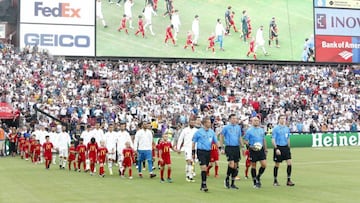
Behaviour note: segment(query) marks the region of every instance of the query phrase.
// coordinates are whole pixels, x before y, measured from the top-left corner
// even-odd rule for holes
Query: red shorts
[[[105,163],[106,159],[106,156],[99,156],[98,159],[99,163]]]
[[[85,155],[79,155],[78,158],[78,162],[85,162],[86,158]]]
[[[122,163],[123,167],[131,167],[132,166],[132,162],[131,158],[128,158],[124,159]]]
[[[46,160],[50,160],[51,162],[52,158],[52,154],[50,153],[45,153],[44,156],[45,161]]]
[[[74,154],[70,154],[68,158],[69,162],[71,160],[75,160],[76,156]]]
[[[91,163],[95,163],[96,161],[96,155],[89,155],[89,159]]]
[[[35,151],[34,155],[37,157],[41,156],[40,155],[40,151]]]
[[[246,160],[245,165],[246,167],[250,167],[251,163],[251,161],[250,160]]]
[[[217,150],[215,151],[212,150],[210,156],[210,162],[214,162],[219,160],[219,154]]]
[[[163,160],[160,164],[162,166],[171,164],[171,161],[170,156],[164,156],[166,157],[162,157],[162,161]]]

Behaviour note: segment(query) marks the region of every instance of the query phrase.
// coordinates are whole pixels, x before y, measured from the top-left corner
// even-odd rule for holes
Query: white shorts
[[[255,46],[260,46],[258,47],[264,46],[265,42],[266,41],[257,41],[255,44]]]
[[[118,157],[118,162],[122,162],[123,160],[123,154],[120,154],[119,152]]]
[[[179,32],[179,25],[173,25],[174,30],[175,32]]]
[[[109,159],[115,160],[116,158],[116,153],[108,153],[107,156],[108,160]]]
[[[59,157],[68,157],[68,149],[64,148],[60,148],[59,151]]]
[[[4,145],[5,141],[3,140],[1,141],[0,142],[0,151],[3,150],[4,150],[5,143]]]
[[[124,14],[126,15],[127,19],[133,18],[132,17],[132,12],[125,12]]]
[[[145,18],[145,24],[152,24],[152,19],[150,18]]]
[[[192,154],[192,149],[184,149],[185,160],[192,160],[193,159]]]
[[[103,13],[101,12],[99,13],[97,13],[97,18],[101,19],[105,18],[103,16]]]

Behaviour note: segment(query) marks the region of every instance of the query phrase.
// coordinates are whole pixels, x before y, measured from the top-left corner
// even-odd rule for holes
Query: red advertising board
[[[316,60],[319,62],[330,62],[351,63],[352,61],[353,54],[352,49],[350,45],[352,44],[352,37],[350,36],[334,36],[316,35],[315,38],[317,52],[316,50]]]

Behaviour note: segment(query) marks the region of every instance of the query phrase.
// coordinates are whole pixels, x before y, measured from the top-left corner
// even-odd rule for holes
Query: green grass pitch
[[[281,164],[278,177],[281,187],[272,187],[273,173],[272,151],[268,157],[268,166],[262,177],[262,189],[253,189],[251,179],[244,179],[244,161],[240,162],[240,174],[242,179],[236,182],[240,190],[229,190],[224,188],[223,182],[226,166],[226,158],[223,154],[220,158],[220,178],[214,178],[212,169],[208,182],[209,193],[200,192],[199,171],[199,166],[195,166],[197,174],[195,178],[197,182],[193,183],[186,182],[184,176],[184,168],[185,162],[182,154],[172,154],[173,166],[173,183],[159,183],[159,176],[152,180],[148,176],[148,172],[144,172],[145,178],[139,179],[135,171],[133,180],[123,179],[116,175],[103,178],[96,176],[91,176],[87,173],[62,170],[52,164],[50,170],[45,170],[43,165],[34,165],[18,157],[14,158],[8,157],[0,159],[0,177],[1,182],[0,203],[41,203],[45,202],[60,203],[72,202],[76,203],[107,202],[175,202],[187,203],[194,202],[275,202],[279,203],[298,202],[315,203],[324,202],[328,203],[335,202],[358,202],[358,174],[360,170],[359,147],[336,147],[332,148],[292,148],[293,164],[293,181],[297,184],[293,187],[285,187],[286,175],[286,168],[285,163]],[[154,171],[158,174],[158,170]]]
[[[215,31],[216,19],[220,18],[224,26],[225,25],[224,14],[227,8],[230,4],[235,12],[235,20],[237,28],[241,30],[240,17],[241,19],[243,9],[247,10],[252,22],[252,36],[256,36],[256,31],[260,25],[264,25],[264,37],[267,42],[268,36],[269,23],[272,16],[276,17],[279,30],[279,39],[281,48],[269,47],[266,41],[266,48],[270,55],[265,57],[260,49],[258,52],[258,60],[300,61],[304,42],[304,39],[313,34],[313,0],[304,0],[300,1],[290,0],[218,0],[174,0],[174,6],[179,12],[181,22],[180,31],[178,36],[177,47],[173,47],[170,41],[169,46],[165,46],[164,42],[165,36],[165,29],[170,23],[169,17],[162,17],[165,10],[164,0],[159,0],[157,15],[153,17],[153,29],[156,34],[155,36],[150,35],[149,30],[146,34],[146,39],[134,36],[137,26],[137,16],[142,13],[144,6],[144,0],[134,0],[135,4],[132,9],[134,30],[129,29],[131,33],[127,36],[124,32],[120,33],[116,30],[120,23],[124,10],[123,2],[120,8],[114,4],[109,4],[107,0],[102,0],[102,4],[104,17],[109,27],[104,29],[100,20],[96,20],[96,56],[105,56],[140,57],[181,58],[222,59],[234,59],[238,60],[251,59],[246,57],[249,45],[244,43],[239,37],[240,33],[235,33],[232,29],[231,36],[224,37],[224,52],[219,50],[219,45],[216,43],[216,54],[206,50],[208,43],[207,39],[211,33]],[[200,16],[200,32],[199,45],[201,46],[196,47],[196,52],[192,54],[191,47],[184,51],[183,47],[185,43],[187,31],[191,30],[191,24],[196,13]]]

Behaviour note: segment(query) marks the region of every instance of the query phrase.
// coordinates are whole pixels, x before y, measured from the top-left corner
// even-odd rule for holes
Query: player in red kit
[[[168,139],[168,133],[165,133],[163,136],[163,141],[160,143],[159,148],[159,159],[161,168],[160,171],[160,175],[161,181],[159,182],[163,183],[165,182],[164,177],[164,171],[166,165],[167,167],[167,182],[172,183],[171,174],[171,160],[170,149],[174,150],[172,151],[178,151],[174,149],[171,143]]]
[[[191,46],[193,53],[195,51],[192,39],[192,35],[191,31],[188,31],[187,36],[186,45],[185,43],[184,49],[185,49],[189,46]]]
[[[30,138],[30,144],[29,153],[31,157],[31,161],[33,158],[34,150],[36,142],[36,139],[34,135],[33,134]]]
[[[247,144],[246,149],[244,153],[245,159],[245,178],[248,179],[248,171],[250,167],[251,163],[250,158],[249,146]]]
[[[153,10],[156,11],[157,11],[158,4],[158,0],[153,0]]]
[[[86,168],[86,145],[83,144],[83,138],[80,138],[80,140],[79,144],[76,148],[77,156],[78,172],[81,172],[80,165],[81,167],[81,163],[83,163],[83,168],[85,172]]]
[[[156,151],[156,156],[158,159],[157,166],[158,164],[158,169],[161,169],[161,165],[159,152],[160,146],[163,141],[164,140],[160,137],[158,140],[158,142],[155,147]]]
[[[23,147],[25,143],[25,138],[23,134],[21,134],[19,139],[18,140],[18,151],[20,152],[20,156],[22,160],[24,157],[25,152],[24,154],[24,149]]]
[[[238,31],[236,27],[234,17],[235,19],[235,13],[233,10],[231,14],[230,15],[229,27],[230,26],[229,30],[232,26],[234,30],[236,32],[238,32]]]
[[[99,166],[99,176],[104,177],[105,175],[104,165],[106,160],[106,156],[108,152],[108,150],[105,145],[105,141],[100,141],[100,146],[97,151]]]
[[[214,164],[215,166],[215,177],[217,178],[219,177],[218,173],[219,167],[218,160],[219,162],[219,149],[217,144],[213,142],[211,146],[210,158],[210,162],[207,169],[207,176],[211,175],[210,174],[210,170],[213,166]]]
[[[249,50],[247,54],[247,56],[248,58],[250,54],[253,54],[254,59],[257,60],[256,55],[256,53],[254,49],[255,47],[255,39],[253,36],[249,44]]]
[[[128,35],[128,30],[126,26],[127,18],[125,14],[124,14],[122,19],[120,25],[117,30],[120,32],[121,30],[125,29],[125,31]]]
[[[215,44],[215,37],[216,37],[214,33],[213,32],[209,38],[208,37],[209,45],[207,48],[207,50],[211,49],[214,54],[215,52],[215,46],[214,48]]]
[[[71,141],[68,154],[69,155],[68,158],[68,169],[71,170],[71,165],[73,164],[75,172],[77,170],[76,161],[76,156],[77,152],[75,146],[75,142],[73,141]]]
[[[167,46],[167,42],[170,38],[174,46],[176,45],[175,40],[173,36],[172,29],[173,31],[173,26],[172,24],[166,28],[166,34],[165,43]]]
[[[50,165],[52,161],[52,151],[54,147],[52,143],[50,142],[50,138],[47,134],[45,137],[45,141],[46,140],[42,147],[44,152],[45,166],[46,169],[49,169],[50,167]]]
[[[34,146],[33,154],[32,158],[32,162],[36,164],[40,161],[40,155],[42,146],[41,145],[39,140],[36,140],[36,142]]]
[[[252,31],[251,20],[249,16],[247,16],[247,24],[248,28],[247,39],[251,39],[250,38]]]
[[[123,155],[123,163],[122,161],[123,167],[123,171],[121,172],[121,176],[124,177],[125,177],[125,173],[126,169],[128,169],[129,179],[132,179],[132,167],[134,159],[134,151],[131,147],[130,141],[125,143],[125,148],[124,148],[122,153]]]
[[[94,173],[95,166],[97,154],[98,146],[96,141],[94,137],[93,136],[90,140],[90,141],[87,145],[88,158],[90,161],[90,175],[93,175]]]
[[[144,39],[145,36],[144,29],[144,25],[143,20],[141,15],[139,15],[138,18],[138,29],[135,34],[137,36],[140,32],[142,35]]]
[[[28,136],[25,140],[25,142],[22,147],[24,149],[22,149],[24,153],[25,158],[27,161],[29,157],[30,143],[30,139]]]

